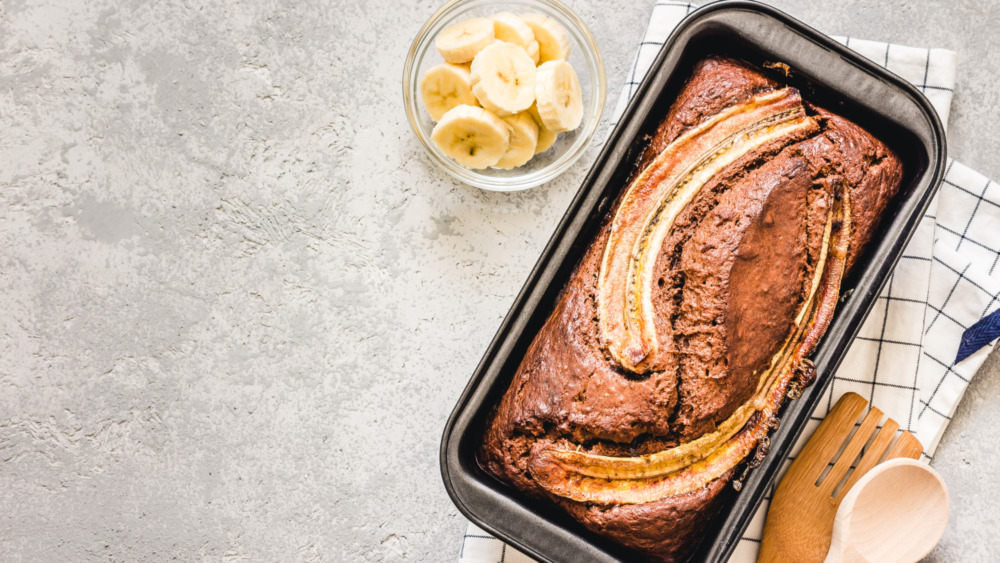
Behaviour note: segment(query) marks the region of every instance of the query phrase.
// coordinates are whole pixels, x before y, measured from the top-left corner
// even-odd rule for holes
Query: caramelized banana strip
[[[599,319],[602,339],[611,355],[623,368],[641,374],[659,349],[655,328],[651,298],[653,269],[662,244],[678,215],[712,177],[743,156],[771,142],[784,138],[793,139],[817,129],[815,121],[806,115],[798,93],[791,89],[783,89],[731,107],[689,131],[668,145],[630,185],[614,217],[598,280]],[[694,161],[693,165],[684,168],[684,163]]]
[[[693,491],[722,476],[749,454],[768,429],[769,416],[775,411],[792,378],[793,369],[785,369],[787,376],[780,379],[770,391],[766,408],[757,413],[746,428],[704,459],[685,468],[660,478],[642,479],[604,479],[582,475],[568,471],[554,459],[544,454],[532,457],[529,461],[529,471],[538,483],[550,493],[576,501],[604,504],[640,504]]]
[[[529,472],[540,485],[552,494],[580,502],[591,502],[601,504],[640,504],[691,492],[722,476],[748,456],[770,429],[798,368],[813,350],[829,325],[838,301],[840,285],[844,274],[850,237],[851,223],[849,195],[845,189],[839,205],[835,205],[835,222],[840,224],[830,249],[830,261],[824,274],[820,292],[821,297],[811,315],[804,334],[798,334],[802,339],[791,354],[781,362],[781,375],[767,393],[765,405],[750,421],[744,429],[700,461],[665,476],[637,479],[612,479],[588,476],[569,470],[548,449],[533,453],[528,464]]]
[[[577,451],[561,449],[551,449],[544,452],[566,471],[591,477],[610,479],[638,479],[658,477],[672,473],[700,461],[740,431],[756,411],[751,400],[741,406],[712,433],[703,435],[697,439],[670,449],[638,457],[623,457],[603,456]]]
[[[805,357],[812,353],[825,332],[831,321],[839,298],[840,286],[849,253],[850,233],[853,228],[852,224],[850,194],[848,187],[844,184],[839,205],[835,205],[840,223],[840,233],[830,250],[833,259],[831,263],[835,268],[833,272],[836,284],[826,283],[825,293],[820,301],[821,305],[816,315],[813,316],[812,324],[820,330],[810,330],[803,341],[801,356]]]

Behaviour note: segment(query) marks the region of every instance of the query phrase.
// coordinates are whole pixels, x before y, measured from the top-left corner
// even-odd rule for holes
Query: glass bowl
[[[423,26],[408,52],[403,73],[403,88],[404,104],[411,127],[432,160],[451,176],[467,184],[491,191],[516,191],[531,188],[552,180],[567,170],[581,157],[595,133],[605,104],[606,82],[603,64],[594,39],[587,27],[570,9],[557,0],[454,0],[438,10]],[[502,10],[516,13],[535,12],[544,14],[556,21],[565,29],[571,44],[569,62],[577,73],[581,84],[584,113],[581,124],[575,131],[560,133],[552,148],[535,156],[527,163],[511,170],[489,168],[478,170],[467,169],[446,156],[430,139],[434,123],[423,104],[419,90],[419,82],[426,70],[444,61],[434,45],[434,38],[446,27],[472,17],[488,17]]]

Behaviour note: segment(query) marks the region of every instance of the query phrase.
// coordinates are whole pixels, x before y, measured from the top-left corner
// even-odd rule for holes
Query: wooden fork
[[[838,507],[846,494],[861,477],[879,463],[889,459],[903,457],[918,459],[923,450],[920,442],[906,431],[892,444],[900,425],[892,419],[887,419],[878,433],[872,437],[884,415],[879,409],[872,407],[848,442],[849,434],[868,405],[867,401],[855,393],[846,393],[820,425],[788,469],[774,493],[767,515],[758,562],[823,562],[830,548],[833,526]],[[854,470],[844,483],[845,476],[870,439],[870,444]]]

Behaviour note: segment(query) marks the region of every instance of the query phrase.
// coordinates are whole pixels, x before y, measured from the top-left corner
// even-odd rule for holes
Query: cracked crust
[[[807,138],[789,139],[738,161],[716,175],[678,217],[657,258],[654,280],[659,280],[653,299],[657,333],[669,336],[648,373],[627,374],[611,359],[599,335],[596,287],[609,229],[603,228],[587,250],[543,328],[537,333],[486,431],[479,458],[487,471],[530,495],[555,502],[590,529],[655,560],[680,560],[694,548],[711,515],[722,508],[722,491],[732,478],[733,469],[698,491],[639,504],[600,504],[575,502],[550,493],[532,478],[527,467],[534,451],[554,446],[579,448],[590,453],[615,456],[643,455],[686,443],[710,431],[753,395],[758,377],[794,327],[794,319],[813,276],[822,243],[825,221],[838,189],[847,188],[854,209],[847,265],[852,267],[901,181],[902,169],[896,155],[867,132],[842,117],[806,104],[821,129]],[[783,86],[732,60],[712,57],[700,63],[640,159],[636,171],[644,169],[674,138],[726,108]]]

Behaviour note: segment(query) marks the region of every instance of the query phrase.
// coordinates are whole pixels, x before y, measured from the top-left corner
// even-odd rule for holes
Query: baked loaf
[[[720,494],[738,470],[766,453],[766,437],[786,396],[794,396],[813,376],[809,356],[829,324],[839,297],[840,283],[868,241],[903,178],[900,162],[890,149],[854,123],[802,100],[799,92],[729,58],[711,58],[700,62],[642,155],[631,178],[564,289],[553,312],[530,345],[484,435],[479,460],[488,472],[530,495],[551,500],[591,530],[653,560],[683,561],[698,544],[704,527],[725,501]]]

